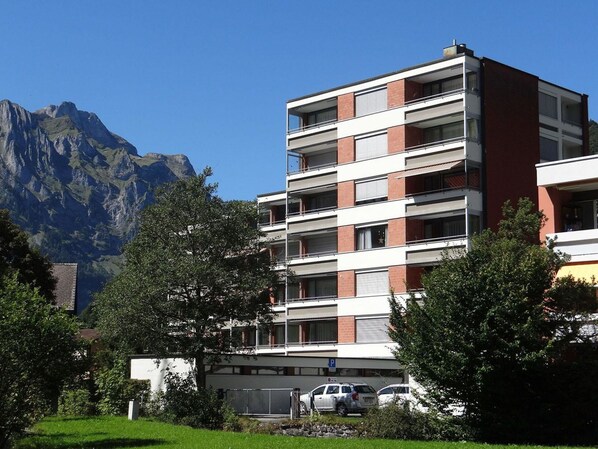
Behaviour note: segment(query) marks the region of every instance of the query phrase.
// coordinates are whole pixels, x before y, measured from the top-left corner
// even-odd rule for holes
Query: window
[[[462,76],[459,76],[451,78],[427,83],[423,85],[423,96],[426,97],[452,91],[459,90],[463,88],[463,80]]]
[[[382,111],[387,109],[387,87],[355,94],[355,108],[357,117],[377,112]]]
[[[468,119],[467,120],[467,138],[472,141],[476,141],[475,142],[479,141],[479,119],[470,118]]]
[[[357,296],[377,295],[388,294],[389,292],[389,288],[388,271],[384,270],[385,271],[366,272],[356,273],[356,290]]]
[[[388,148],[388,140],[387,133],[383,133],[364,137],[356,138],[355,143],[355,160],[361,160],[368,159],[385,155],[388,153],[387,146]]]
[[[356,232],[357,239],[356,246],[357,250],[361,250],[379,248],[387,246],[387,229],[388,227],[385,223],[384,225],[370,226],[369,227],[357,228],[357,234]]]
[[[339,385],[331,385],[327,387],[326,395],[327,394],[335,394],[339,393]]]
[[[306,342],[337,342],[337,334],[338,328],[336,320],[323,320],[321,321],[313,321],[305,323],[306,329]]]
[[[361,343],[382,342],[386,342],[390,341],[388,334],[389,318],[387,317],[378,317],[374,318],[360,318],[355,320],[356,326],[356,342]]]
[[[468,72],[466,76],[467,88],[469,91],[476,92],[478,89],[478,79],[477,72]]]
[[[557,119],[557,98],[553,96],[546,94],[542,92],[539,92],[539,113],[542,115],[553,118]]]
[[[306,115],[306,125],[309,127],[321,123],[329,122],[337,120],[337,107],[311,112]]]
[[[463,127],[463,123],[464,122],[460,121],[437,126],[424,129],[424,143],[429,143],[441,141],[455,138],[459,137],[463,137],[464,130]]]
[[[306,200],[307,206],[307,212],[335,208],[337,205],[337,196],[336,192],[332,192],[310,197]]]
[[[540,136],[540,159],[544,161],[554,161],[558,159],[558,145],[559,147],[558,141],[556,141],[546,137]]]
[[[331,277],[313,278],[307,280],[307,297],[312,298],[337,297],[337,277],[336,277]]]
[[[387,199],[388,191],[388,181],[386,177],[372,180],[356,182],[355,187],[356,204],[361,204],[379,201],[384,201]]]
[[[465,216],[459,217],[441,218],[424,221],[424,239],[432,239],[465,235]]]
[[[329,234],[314,236],[304,240],[304,244],[306,249],[305,255],[329,254],[337,252],[337,237],[336,233],[329,233]]]
[[[322,386],[315,389],[312,394],[315,396],[318,395],[322,395],[326,386]]]

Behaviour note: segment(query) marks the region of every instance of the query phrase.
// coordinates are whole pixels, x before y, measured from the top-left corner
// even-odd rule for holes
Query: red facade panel
[[[486,185],[485,207],[486,211],[486,225],[495,229],[502,216],[501,209],[507,199],[516,204],[520,197],[528,197],[537,205],[538,195],[535,166],[540,160],[539,137],[538,83],[537,77],[488,59],[482,59],[483,73],[483,99],[484,127],[483,136],[485,149]]]

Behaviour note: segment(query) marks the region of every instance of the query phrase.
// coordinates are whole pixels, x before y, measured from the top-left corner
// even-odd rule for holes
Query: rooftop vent
[[[453,40],[453,44],[450,46],[443,49],[443,58],[447,58],[456,56],[460,54],[464,54],[469,56],[473,56],[474,54],[473,50],[467,49],[466,44],[456,44],[456,40]]]

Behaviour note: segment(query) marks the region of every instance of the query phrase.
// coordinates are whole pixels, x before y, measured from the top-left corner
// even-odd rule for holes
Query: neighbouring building
[[[57,279],[56,287],[54,291],[56,299],[56,305],[73,314],[78,313],[78,289],[77,285],[78,281],[78,263],[54,263],[52,266],[52,275]]]
[[[542,238],[548,237],[554,240],[556,249],[570,255],[570,260],[559,272],[559,276],[571,275],[589,281],[598,280],[598,154],[576,158],[559,160],[543,163],[536,165],[539,196],[539,207],[547,217],[547,222],[542,232]]]
[[[286,186],[278,192],[259,195],[260,227],[268,240],[273,260],[281,273],[291,272],[271,295],[276,318],[271,329],[240,329],[248,346],[255,349],[257,359],[234,358],[231,364],[208,368],[208,382],[219,389],[252,385],[312,388],[333,375],[341,380],[363,379],[378,388],[386,383],[409,381],[391,354],[394,345],[387,336],[390,289],[400,298],[421,289],[420,275],[437,264],[444,248],[467,247],[470,235],[499,223],[503,202],[529,196],[536,204],[546,196],[556,199],[555,208],[570,204],[572,215],[586,213],[584,208],[575,204],[586,200],[588,192],[568,191],[566,179],[539,185],[536,181],[536,164],[544,163],[558,175],[560,164],[588,154],[588,117],[587,96],[544,81],[539,77],[484,57],[478,57],[462,43],[445,48],[441,59],[291,100],[287,103],[286,155]],[[132,376],[160,382],[160,373],[141,358],[132,360]],[[592,224],[596,227],[596,200],[593,204]],[[249,381],[243,375],[264,374]]]

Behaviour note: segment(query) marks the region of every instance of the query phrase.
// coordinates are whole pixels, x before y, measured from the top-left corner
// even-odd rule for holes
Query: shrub
[[[370,438],[417,440],[440,440],[451,441],[472,440],[472,434],[459,418],[443,415],[433,412],[424,412],[413,409],[407,403],[392,403],[384,407],[370,410],[363,420],[361,432]]]
[[[89,416],[94,415],[96,411],[94,403],[91,401],[90,392],[84,388],[80,388],[75,390],[63,391],[59,398],[57,411],[58,415],[67,416]]]
[[[175,424],[187,425],[196,428],[223,429],[226,417],[230,422],[226,425],[236,426],[230,418],[231,411],[223,402],[212,389],[197,389],[194,380],[190,377],[182,378],[176,375],[170,374],[166,376],[167,387],[162,397],[157,418],[161,420]]]
[[[96,382],[97,392],[100,398],[98,402],[98,410],[101,414],[112,415],[118,415],[127,413],[129,400],[138,399],[142,404],[148,400],[150,387],[148,381],[141,380],[129,379],[127,375],[126,364],[125,360],[120,358],[115,361],[113,366],[109,368],[103,368],[98,371],[95,382]]]

